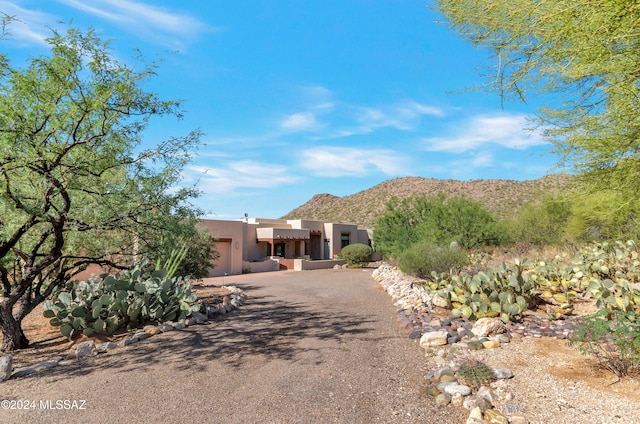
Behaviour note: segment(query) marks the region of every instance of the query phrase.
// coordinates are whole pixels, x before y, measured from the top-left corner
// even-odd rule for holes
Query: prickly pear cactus
[[[80,333],[90,335],[94,333],[111,334],[124,327],[134,327],[146,322],[161,322],[181,320],[200,308],[196,295],[191,289],[190,280],[179,277],[167,278],[165,270],[156,270],[144,260],[122,275],[108,276],[104,275],[99,278],[86,281],[73,281],[68,283],[49,299],[44,302],[44,316],[50,319],[51,325],[60,327],[61,334],[69,338]]]

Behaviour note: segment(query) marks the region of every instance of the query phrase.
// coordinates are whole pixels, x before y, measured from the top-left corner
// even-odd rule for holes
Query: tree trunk
[[[29,347],[29,342],[24,333],[21,327],[21,323],[15,319],[12,313],[12,308],[8,305],[4,303],[0,303],[0,330],[2,334],[2,343],[0,347],[0,351],[7,352],[19,349],[23,349]]]

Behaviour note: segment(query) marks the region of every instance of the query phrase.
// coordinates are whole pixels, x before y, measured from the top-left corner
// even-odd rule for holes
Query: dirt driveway
[[[248,299],[243,307],[210,323],[160,335],[74,365],[62,366],[28,377],[0,383],[0,398],[21,401],[26,410],[0,410],[0,422],[132,423],[167,422],[230,423],[359,423],[390,422],[425,423],[462,423],[466,418],[460,410],[436,407],[431,397],[421,395],[419,389],[428,368],[419,345],[408,338],[399,327],[392,301],[371,277],[371,270],[291,271],[226,277],[208,280],[215,285],[236,285],[247,293]]]

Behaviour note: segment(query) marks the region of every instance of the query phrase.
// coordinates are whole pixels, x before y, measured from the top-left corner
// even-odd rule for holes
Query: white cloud
[[[9,36],[6,40],[17,40],[33,44],[38,44],[45,45],[45,39],[52,35],[46,26],[56,21],[56,18],[46,13],[38,11],[26,9],[19,6],[14,2],[4,1],[0,1],[0,12],[17,19],[10,23],[8,27]]]
[[[423,115],[435,116],[440,117],[445,115],[442,109],[431,106],[421,104],[412,100],[407,100],[388,106],[376,107],[378,108],[354,106],[356,121],[361,125],[356,129],[345,131],[354,134],[370,133],[377,128],[392,127],[402,131],[408,131],[414,129]]]
[[[301,93],[306,101],[311,105],[311,108],[318,110],[329,110],[335,107],[336,103],[332,92],[325,87],[320,85],[309,85],[301,88]]]
[[[300,112],[298,113],[294,113],[288,116],[283,120],[281,121],[280,126],[284,129],[288,131],[306,131],[316,129],[319,125],[313,113],[305,112]]]
[[[495,144],[506,148],[523,150],[533,146],[546,144],[541,131],[537,130],[528,130],[528,116],[519,114],[499,114],[497,115],[481,115],[470,118],[467,122],[459,123],[450,137],[430,137],[422,140],[429,151],[442,151],[459,153],[489,144]]]
[[[198,188],[206,193],[229,193],[239,188],[271,188],[286,184],[294,183],[297,179],[288,174],[286,167],[277,165],[265,164],[249,160],[230,162],[226,167],[222,168],[209,167],[205,166],[188,166],[183,174],[185,182],[197,182]]]
[[[302,166],[319,176],[328,177],[355,176],[363,176],[378,171],[388,175],[402,175],[406,169],[403,158],[393,151],[384,149],[362,149],[343,147],[322,146],[303,151],[303,159]]]
[[[489,167],[493,165],[494,161],[493,155],[489,153],[484,152],[477,154],[471,161],[472,167]]]
[[[129,0],[94,0],[90,2],[75,0],[57,0],[71,7],[111,22],[127,31],[142,35],[146,38],[162,44],[169,44],[175,47],[182,47],[185,42],[194,40],[202,32],[210,30],[207,26],[196,18],[190,15],[143,3]]]

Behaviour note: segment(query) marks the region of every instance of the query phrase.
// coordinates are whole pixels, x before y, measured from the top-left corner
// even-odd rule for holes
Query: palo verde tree
[[[179,138],[170,138],[151,149],[141,149],[141,134],[152,117],[181,117],[180,102],[163,100],[141,88],[143,84],[154,73],[155,67],[138,60],[143,69],[138,71],[115,60],[107,45],[91,31],[83,32],[72,28],[63,34],[54,31],[48,40],[51,55],[30,59],[21,70],[14,68],[5,56],[0,56],[0,324],[3,351],[28,347],[28,342],[21,328],[22,319],[59,286],[90,264],[119,267],[137,256],[144,256],[177,228],[179,235],[186,235],[197,213],[188,201],[198,194],[194,188],[176,189],[181,170],[189,160],[189,154],[199,143],[200,134],[198,130]]]
[[[640,152],[638,141],[640,137],[640,0],[436,0],[437,7],[448,19],[449,24],[461,35],[475,44],[490,48],[495,54],[495,61],[489,70],[484,88],[498,91],[506,99],[520,99],[525,101],[538,94],[546,94],[547,106],[539,109],[538,124],[542,125],[545,135],[555,146],[555,153],[561,154],[560,165],[572,169],[585,178],[587,188],[594,192],[614,190],[621,194],[624,203],[611,206],[617,209],[625,207],[637,216],[640,179]]]

